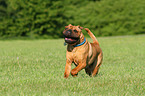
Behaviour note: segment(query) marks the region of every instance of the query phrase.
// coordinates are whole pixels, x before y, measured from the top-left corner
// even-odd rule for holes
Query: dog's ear
[[[73,25],[69,24],[68,26],[71,30],[73,27]]]
[[[65,26],[65,28],[71,27],[73,25],[69,24],[68,26]]]
[[[82,30],[83,28],[83,26],[82,28],[79,24],[78,27],[79,28]]]
[[[68,26],[65,26],[65,28],[68,28]]]
[[[70,26],[72,26],[72,24],[67,25]]]

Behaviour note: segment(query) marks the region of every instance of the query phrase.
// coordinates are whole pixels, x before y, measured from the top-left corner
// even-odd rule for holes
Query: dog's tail
[[[99,42],[98,41],[92,32],[87,28],[84,29],[88,32],[88,33],[91,38],[92,38],[94,44],[95,42],[98,46],[99,44]]]

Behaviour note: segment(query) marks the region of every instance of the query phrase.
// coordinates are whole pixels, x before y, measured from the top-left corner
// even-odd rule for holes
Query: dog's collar
[[[73,46],[76,47],[83,45],[86,41],[86,38],[83,39],[85,40],[81,43]]]

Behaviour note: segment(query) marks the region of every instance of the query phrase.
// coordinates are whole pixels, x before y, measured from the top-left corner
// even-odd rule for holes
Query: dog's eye
[[[79,32],[76,30],[74,30],[74,32]]]

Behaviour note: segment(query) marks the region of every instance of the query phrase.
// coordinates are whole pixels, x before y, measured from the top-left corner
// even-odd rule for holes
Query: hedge
[[[56,0],[0,0],[0,38],[11,38],[15,37],[17,38],[21,37],[34,38],[58,38],[63,37],[62,32],[64,28],[64,26],[69,25],[67,24],[79,25],[83,27],[87,27],[97,36],[107,36],[124,35],[128,35],[145,34],[145,1],[143,0],[133,0],[135,1],[129,0],[83,0],[85,1],[79,0],[60,0],[62,1]],[[83,33],[86,34],[86,32]]]

